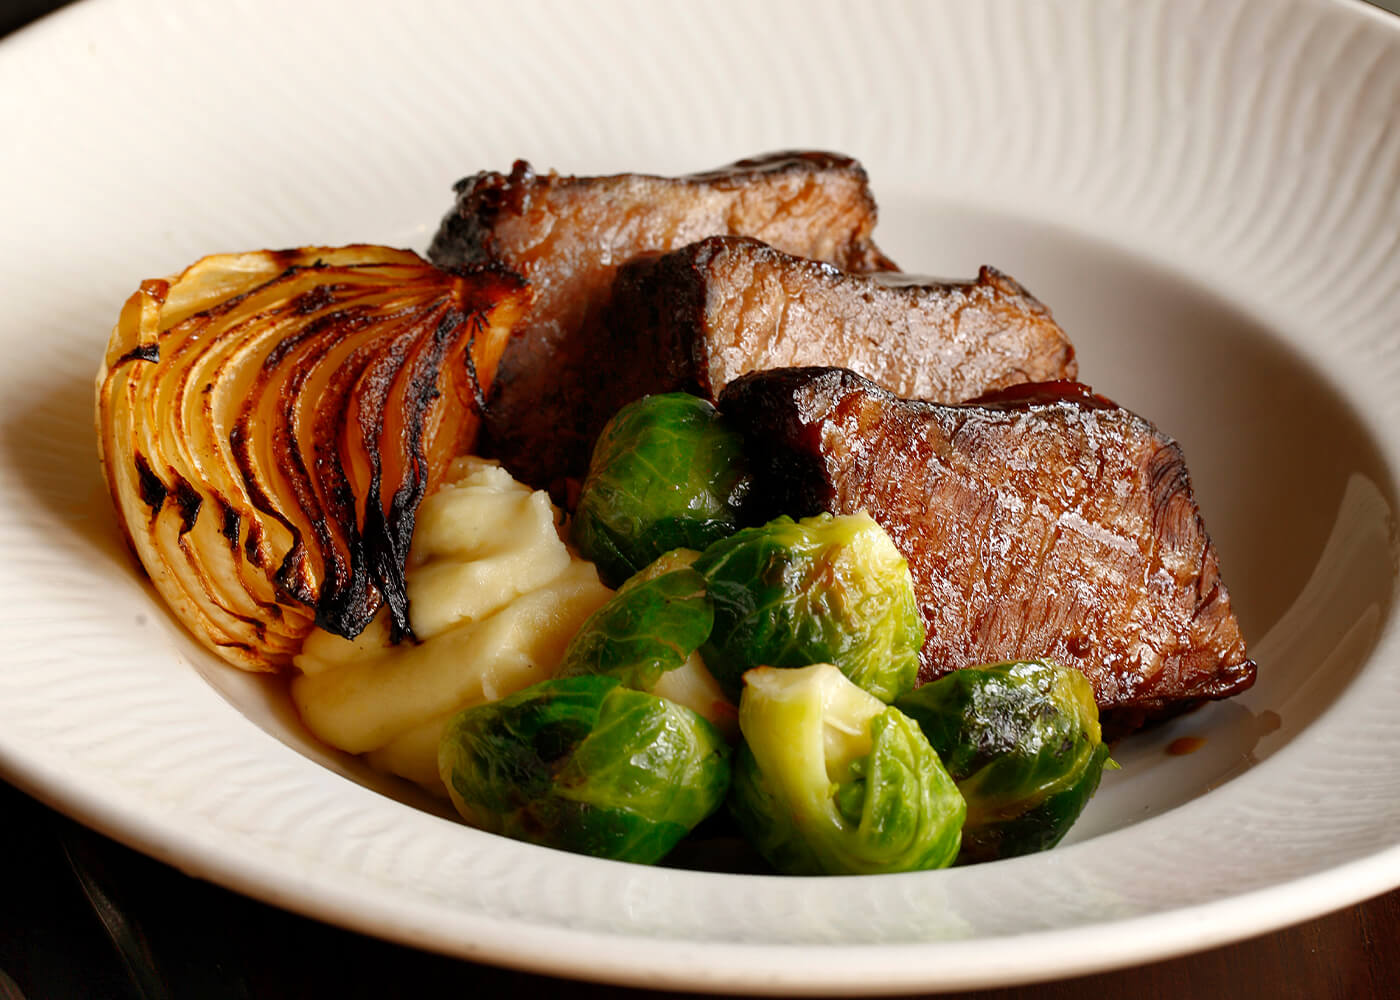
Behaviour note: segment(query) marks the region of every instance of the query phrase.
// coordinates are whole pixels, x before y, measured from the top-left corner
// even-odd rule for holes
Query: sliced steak
[[[909,562],[928,633],[921,660],[921,682],[971,664],[1046,655],[1077,667],[1091,680],[1107,725],[1119,732],[1206,699],[1227,697],[1248,687],[1255,677],[1178,446],[1145,420],[1074,383],[1025,384],[962,406],[905,400],[845,369],[805,368],[752,373],[730,384],[720,398],[720,410],[744,432],[769,514],[867,511],[886,528]]]
[[[893,269],[871,239],[877,212],[863,167],[848,157],[816,152],[788,152],[742,161],[717,170],[676,178],[628,174],[604,177],[577,177],[535,173],[525,161],[517,162],[509,176],[487,171],[458,182],[456,205],[444,220],[428,254],[437,265],[450,268],[491,260],[521,273],[533,287],[536,301],[502,357],[486,418],[487,445],[518,476],[538,487],[584,471],[600,404],[579,385],[579,372],[615,367],[598,342],[598,314],[609,299],[617,266],[642,254],[666,252],[715,234],[750,235],[796,255],[818,259],[852,272]]]
[[[807,365],[836,365],[856,371],[903,397],[955,403],[1019,382],[1071,379],[1078,373],[1073,347],[1048,310],[1015,281],[992,268],[983,266],[976,281],[938,282],[897,274],[854,275],[823,263],[785,253],[754,239],[719,235],[661,256],[636,260],[620,269],[604,328],[617,369],[593,369],[594,393],[607,400],[610,412],[649,392],[688,391],[714,400],[727,384],[748,371]]]

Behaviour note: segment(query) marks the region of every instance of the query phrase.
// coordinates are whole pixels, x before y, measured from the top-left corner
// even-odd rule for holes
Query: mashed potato
[[[521,485],[495,463],[470,456],[456,460],[444,485],[420,505],[408,565],[409,614],[417,641],[391,645],[384,613],[353,641],[320,630],[311,633],[294,662],[302,674],[292,682],[292,696],[306,724],[319,739],[348,752],[366,755],[373,766],[409,778],[445,796],[437,770],[437,742],[445,721],[463,708],[500,698],[553,675],[571,638],[585,619],[611,596],[591,564],[575,556],[560,538],[556,511],[545,494]]]

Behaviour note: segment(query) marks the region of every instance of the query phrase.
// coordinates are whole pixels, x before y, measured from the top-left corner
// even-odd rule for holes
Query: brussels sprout
[[[614,587],[669,550],[682,547],[700,549],[738,529],[739,509],[752,483],[745,466],[741,436],[725,426],[717,410],[705,400],[682,393],[647,396],[622,408],[608,423],[594,447],[572,524],[573,539],[583,555],[597,564],[604,581]]]
[[[700,553],[677,548],[629,579],[607,604],[584,623],[566,651],[557,677],[598,673],[618,677],[625,686],[647,691],[695,711],[716,726],[728,742],[737,740],[737,710],[708,671],[697,649],[712,627],[714,610],[705,590],[703,577],[688,568]]]
[[[728,748],[715,729],[701,717],[664,699],[624,687],[614,676],[582,676],[542,682],[501,700],[467,709],[447,724],[440,747],[439,771],[460,814],[475,826],[521,840],[599,857],[646,863],[658,861],[698,823],[723,803],[729,781]]]
[[[745,741],[736,759],[728,808],[752,845],[775,868],[787,874],[866,874],[946,867],[957,855],[966,804],[916,723],[848,681],[834,665],[820,664],[796,669],[758,668],[747,673],[740,705],[740,725]]]
[[[631,581],[585,621],[567,648],[557,675],[563,677],[587,674],[605,674],[618,677],[625,686],[641,690],[651,690],[663,674],[681,666],[709,635],[713,624],[713,610],[702,575],[685,566],[645,580]]]
[[[919,724],[969,803],[960,863],[990,860],[1049,849],[1064,837],[1096,789],[1105,765],[1113,766],[1102,738],[1093,691],[1087,679],[1075,670],[1043,659],[1001,663],[959,670],[896,699],[895,705]]]
[[[665,553],[629,578],[617,589],[624,591],[672,571],[692,566],[701,553],[697,550],[686,548],[676,548]]]
[[[908,565],[884,530],[865,512],[839,517],[824,514],[796,522],[783,516],[762,526],[743,530],[706,548],[693,567],[704,575],[715,610],[715,628],[701,651],[707,665],[728,694],[737,698],[744,671],[757,666],[801,667],[820,662],[831,662],[859,686],[887,703],[914,685],[924,634]]]

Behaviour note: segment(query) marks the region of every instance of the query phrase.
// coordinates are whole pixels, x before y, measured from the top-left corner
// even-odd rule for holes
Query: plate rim
[[[500,923],[495,945],[473,954],[458,941],[436,940],[419,928],[396,928],[327,895],[334,887],[320,884],[321,898],[296,896],[277,883],[287,871],[260,858],[241,858],[224,842],[201,841],[192,828],[166,826],[162,814],[131,812],[118,797],[103,797],[98,790],[76,784],[54,762],[19,758],[0,736],[0,773],[28,794],[119,841],[190,873],[318,920],[423,949],[527,971],[643,987],[696,988],[728,992],[792,992],[847,994],[854,988],[873,993],[898,992],[913,988],[945,990],[1016,984],[1091,973],[1144,961],[1154,961],[1267,933],[1400,886],[1400,843],[1330,868],[1240,894],[1171,910],[1032,934],[1044,944],[1040,962],[998,959],[1009,978],[988,979],[983,964],[974,960],[967,978],[929,979],[929,970],[948,955],[983,953],[1017,934],[960,941],[843,945],[841,968],[810,968],[811,943],[765,943],[746,948],[715,941],[687,942],[638,937],[650,947],[677,955],[668,967],[627,965],[612,951],[587,947],[600,940],[618,941],[617,934],[549,928],[472,913],[472,920]],[[46,44],[46,37],[116,7],[119,0],[79,0],[0,40],[0,61],[18,44]],[[738,950],[781,955],[779,967],[755,960],[755,966],[735,972],[709,964],[699,980],[686,968],[697,952],[732,955]],[[525,958],[504,943],[520,925],[575,945]],[[1400,18],[1357,0],[1295,0],[1317,8],[1363,8],[1400,37]],[[891,969],[880,963],[883,982],[869,983],[870,962],[900,951],[909,964],[891,977]],[[1376,651],[1396,647],[1397,618],[1393,610],[1376,642]],[[1099,936],[1093,955],[1058,946],[1088,933]],[[411,900],[400,905],[417,912],[426,904]],[[759,971],[771,976],[771,982],[755,981]],[[1045,965],[1045,954],[1053,955],[1059,964]]]
[[[872,996],[1007,987],[1078,977],[1193,954],[1264,935],[1400,888],[1400,844],[1323,870],[1242,893],[1158,912],[1058,929],[957,940],[839,945],[841,962],[815,969],[810,960],[815,944],[773,942],[745,945],[714,941],[676,940],[563,928],[485,914],[459,915],[491,940],[466,948],[456,933],[419,925],[419,918],[441,915],[418,901],[403,902],[390,913],[374,914],[355,908],[356,890],[322,881],[313,896],[287,892],[287,868],[236,854],[187,830],[164,827],[150,815],[130,814],[74,786],[56,794],[56,782],[23,765],[11,769],[0,745],[0,762],[15,786],[46,805],[131,848],[197,878],[329,925],[437,954],[525,972],[635,988],[706,991],[732,995]],[[661,953],[661,959],[641,966],[618,953],[618,943],[635,943]],[[522,928],[551,946],[522,955],[515,936]],[[1003,951],[1009,941],[1023,946],[1029,936],[1037,948],[1029,955]],[[1092,937],[1094,949],[1068,947]],[[736,876],[782,882],[783,876]],[[1000,967],[994,982],[985,971],[992,965]],[[752,956],[751,966],[734,961]],[[732,877],[694,872],[703,877]]]

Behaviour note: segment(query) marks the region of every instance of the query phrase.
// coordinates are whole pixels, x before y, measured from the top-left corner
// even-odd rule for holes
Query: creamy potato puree
[[[455,460],[445,484],[420,504],[407,570],[410,621],[418,641],[391,645],[384,611],[353,641],[319,630],[310,633],[294,663],[302,672],[292,683],[292,697],[306,724],[318,738],[343,750],[366,756],[373,766],[410,779],[446,796],[437,769],[437,742],[445,721],[463,708],[493,700],[553,676],[571,639],[585,619],[611,596],[591,564],[574,555],[559,536],[557,512],[544,492],[529,490],[493,462],[469,456]]]
[[[733,743],[739,736],[737,707],[729,702],[697,650],[678,668],[664,673],[650,692],[688,708],[704,717],[713,724]]]

